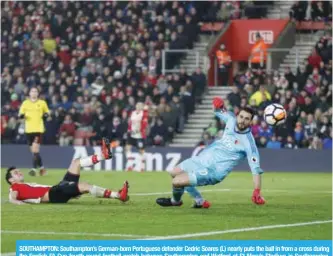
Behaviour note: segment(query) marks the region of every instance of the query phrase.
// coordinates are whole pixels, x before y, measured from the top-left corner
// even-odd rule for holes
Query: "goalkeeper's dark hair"
[[[11,171],[17,168],[14,166],[12,166],[8,168],[6,172],[5,178],[8,184],[11,185],[11,182],[8,180],[11,179],[12,177]]]
[[[239,112],[242,111],[244,111],[251,114],[251,121],[253,119],[256,113],[255,110],[249,107],[244,107],[242,108],[241,108]]]

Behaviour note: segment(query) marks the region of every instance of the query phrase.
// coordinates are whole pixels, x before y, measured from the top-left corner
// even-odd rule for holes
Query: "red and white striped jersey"
[[[135,111],[137,110],[133,111],[129,119],[128,126],[128,131],[130,132],[130,136],[133,138],[138,139],[146,138],[146,131],[148,124],[148,111],[144,110],[140,111]]]

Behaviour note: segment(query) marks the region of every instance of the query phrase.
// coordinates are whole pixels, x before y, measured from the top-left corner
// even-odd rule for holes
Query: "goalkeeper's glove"
[[[215,109],[220,109],[224,106],[224,102],[222,98],[220,97],[215,97],[214,96],[213,101],[212,103]]]
[[[260,189],[254,189],[252,196],[252,202],[258,205],[261,205],[265,204],[265,200],[260,194]]]

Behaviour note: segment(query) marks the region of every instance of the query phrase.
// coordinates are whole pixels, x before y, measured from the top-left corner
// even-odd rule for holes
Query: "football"
[[[279,104],[274,103],[267,106],[264,111],[264,119],[268,125],[273,126],[275,126],[280,125],[284,123],[287,117],[287,115],[286,111],[283,106]]]

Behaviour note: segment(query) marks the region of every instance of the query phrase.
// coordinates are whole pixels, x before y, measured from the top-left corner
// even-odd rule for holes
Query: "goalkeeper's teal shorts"
[[[192,158],[188,158],[190,159],[185,160],[178,165],[178,167],[189,175],[190,185],[193,186],[199,186],[214,185],[222,181],[227,175],[227,173],[216,172],[215,168],[208,168],[196,161]]]

